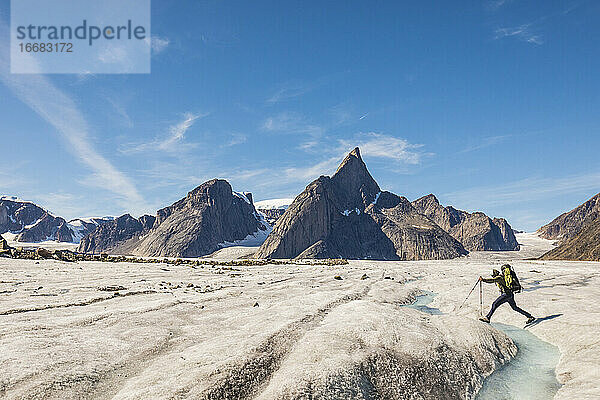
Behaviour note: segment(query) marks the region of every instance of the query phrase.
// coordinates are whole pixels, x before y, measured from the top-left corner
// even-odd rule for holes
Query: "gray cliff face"
[[[411,202],[417,211],[433,220],[453,237],[463,244],[464,248],[470,251],[506,251],[519,250],[520,247],[512,229],[506,220],[502,218],[491,219],[485,214],[480,212],[470,213],[456,209],[450,206],[445,207],[441,205],[436,197],[431,194]]]
[[[33,203],[18,200],[11,198],[2,197],[0,200],[0,234],[9,232],[17,235],[14,241],[23,242],[38,242],[48,240],[54,240],[62,242],[73,242],[73,233],[64,219],[60,217],[51,216],[47,211]]]
[[[144,216],[138,220],[128,215],[121,217],[114,223],[105,224],[82,240],[80,251],[98,253],[127,254],[156,257],[197,257],[212,253],[222,247],[224,242],[232,242],[244,239],[248,236],[268,228],[260,220],[251,202],[251,193],[242,194],[234,193],[229,183],[223,180],[214,179],[203,184],[192,191],[184,198],[170,206],[159,210],[156,217]]]
[[[128,214],[126,214],[111,221],[106,222],[99,226],[92,232],[84,237],[81,241],[78,251],[83,252],[96,254],[103,253],[111,253],[116,250],[127,241],[132,239],[137,240],[138,236],[143,234],[144,230],[144,226],[141,219],[148,216],[141,217],[139,221]]]
[[[28,202],[9,200],[5,198],[0,198],[0,233],[4,233],[8,232],[15,233],[21,232],[25,227],[33,224],[42,218],[47,212],[40,207],[32,203]]]
[[[520,246],[516,238],[514,229],[510,225],[506,219],[502,218],[495,218],[491,221],[493,221],[494,225],[498,226],[502,235],[503,240],[509,249],[519,250]]]
[[[203,184],[189,193],[186,197],[169,207],[158,211],[157,219],[153,227],[134,250],[134,255],[150,256],[196,257],[212,253],[222,247],[221,243],[241,240],[258,231],[268,229],[259,220],[255,210],[248,195],[240,195],[233,193],[230,184],[224,180],[214,179]]]
[[[425,215],[434,221],[443,229],[448,232],[449,232],[452,227],[461,223],[466,216],[466,212],[458,210],[450,206],[444,207],[440,204],[437,198],[433,194],[429,194],[418,199],[412,202],[412,204],[421,214]]]
[[[406,199],[381,190],[369,173],[357,147],[345,159],[332,177],[322,176],[307,186],[278,220],[272,232],[254,257],[261,258],[337,258],[399,260],[409,260],[451,258],[466,254],[462,246],[428,218],[418,213]]]
[[[578,234],[567,239],[560,245],[542,256],[541,259],[548,260],[565,260],[588,261],[600,261],[600,218],[588,218],[582,225]]]
[[[565,241],[575,236],[580,232],[586,221],[594,220],[600,218],[600,193],[599,193],[584,203],[572,210],[561,215],[548,224],[542,227],[538,231],[538,235],[546,239]]]
[[[73,242],[73,235],[66,222],[63,218],[52,216],[46,213],[35,225],[22,231],[22,232],[17,235],[16,241],[21,242],[39,242],[47,240],[55,240],[61,242]]]

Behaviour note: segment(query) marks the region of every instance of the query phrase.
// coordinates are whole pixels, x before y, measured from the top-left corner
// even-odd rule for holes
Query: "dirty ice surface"
[[[243,398],[272,399],[297,398],[310,393],[331,399],[404,398],[427,392],[434,398],[472,398],[496,367],[510,368],[517,348],[501,330],[495,329],[496,322],[521,328],[525,318],[505,306],[498,308],[491,325],[478,322],[479,300],[476,294],[457,310],[479,275],[490,275],[491,269],[510,261],[526,290],[515,298],[520,306],[543,320],[526,331],[557,347],[561,354],[555,371],[560,386],[555,399],[596,399],[600,397],[600,343],[596,335],[600,330],[600,263],[526,260],[551,247],[551,243],[526,234],[518,236],[522,251],[477,253],[456,260],[404,262],[350,261],[349,265],[334,266],[280,265],[194,268],[157,263],[151,264],[14,260],[0,259],[0,397],[10,399],[56,398],[129,399],[164,398]],[[405,307],[424,291],[436,293],[429,303],[421,306],[439,309],[444,315],[433,315]],[[498,293],[492,284],[483,287],[486,310]],[[407,370],[425,378],[406,383]]]

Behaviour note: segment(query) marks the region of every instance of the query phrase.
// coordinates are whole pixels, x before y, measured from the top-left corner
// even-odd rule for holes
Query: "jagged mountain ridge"
[[[118,249],[124,249],[128,246],[127,242],[134,238],[134,244],[139,240],[139,236],[150,230],[157,218],[153,216],[145,215],[137,219],[128,214],[125,214],[111,221],[105,223],[99,226],[92,232],[82,238],[78,250],[82,252],[97,254],[98,253],[110,253]]]
[[[332,177],[322,176],[311,183],[295,199],[275,225],[271,233],[256,254],[256,258],[340,258],[396,260],[440,259],[452,258],[467,254],[463,246],[427,217],[418,213],[406,198],[382,191],[370,174],[360,155],[359,149],[355,148],[342,162]]]
[[[0,199],[0,234],[9,234],[14,236],[14,241],[21,242],[40,242],[49,240],[63,242],[78,243],[81,238],[92,231],[99,225],[109,220],[111,217],[98,218],[80,219],[72,220],[68,222],[63,217],[56,217],[43,208],[30,201],[25,201],[16,197],[8,196],[2,196]]]
[[[445,207],[441,205],[435,195],[430,194],[417,199],[411,203],[418,211],[431,219],[457,240],[462,243],[465,248],[470,251],[505,251],[518,250],[520,248],[510,224],[503,218],[496,218],[492,219],[482,212],[469,213],[450,206]]]
[[[214,179],[204,183],[188,193],[186,197],[173,204],[158,211],[156,217],[144,216],[139,220],[127,215],[118,218],[115,223],[104,225],[82,240],[79,251],[98,253],[129,254],[140,256],[165,257],[197,257],[209,254],[221,248],[249,238],[255,235],[266,234],[270,227],[253,206],[251,193],[235,193],[226,180]]]
[[[551,240],[558,240],[565,241],[579,234],[583,226],[590,221],[595,220],[600,218],[600,192],[587,201],[570,211],[564,213],[559,216],[549,223],[541,227],[538,231],[540,237]]]
[[[548,252],[540,258],[544,260],[565,260],[588,261],[600,261],[600,218],[589,218],[584,222],[576,235],[567,239],[557,247]]]

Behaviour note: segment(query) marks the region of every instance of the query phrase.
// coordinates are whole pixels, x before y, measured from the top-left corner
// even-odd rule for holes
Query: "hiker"
[[[502,274],[495,268],[492,273],[492,278],[487,278],[479,277],[479,281],[487,283],[495,283],[499,288],[501,293],[499,297],[494,301],[488,314],[479,318],[482,322],[490,323],[490,318],[498,307],[507,302],[515,312],[516,311],[528,318],[526,323],[528,324],[534,321],[535,319],[531,314],[517,306],[514,297],[514,292],[521,292],[521,286],[512,268],[509,264],[502,265]]]

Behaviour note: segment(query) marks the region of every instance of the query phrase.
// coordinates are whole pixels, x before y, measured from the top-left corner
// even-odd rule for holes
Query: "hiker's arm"
[[[484,278],[480,277],[482,282],[487,283],[496,283],[497,278]]]

